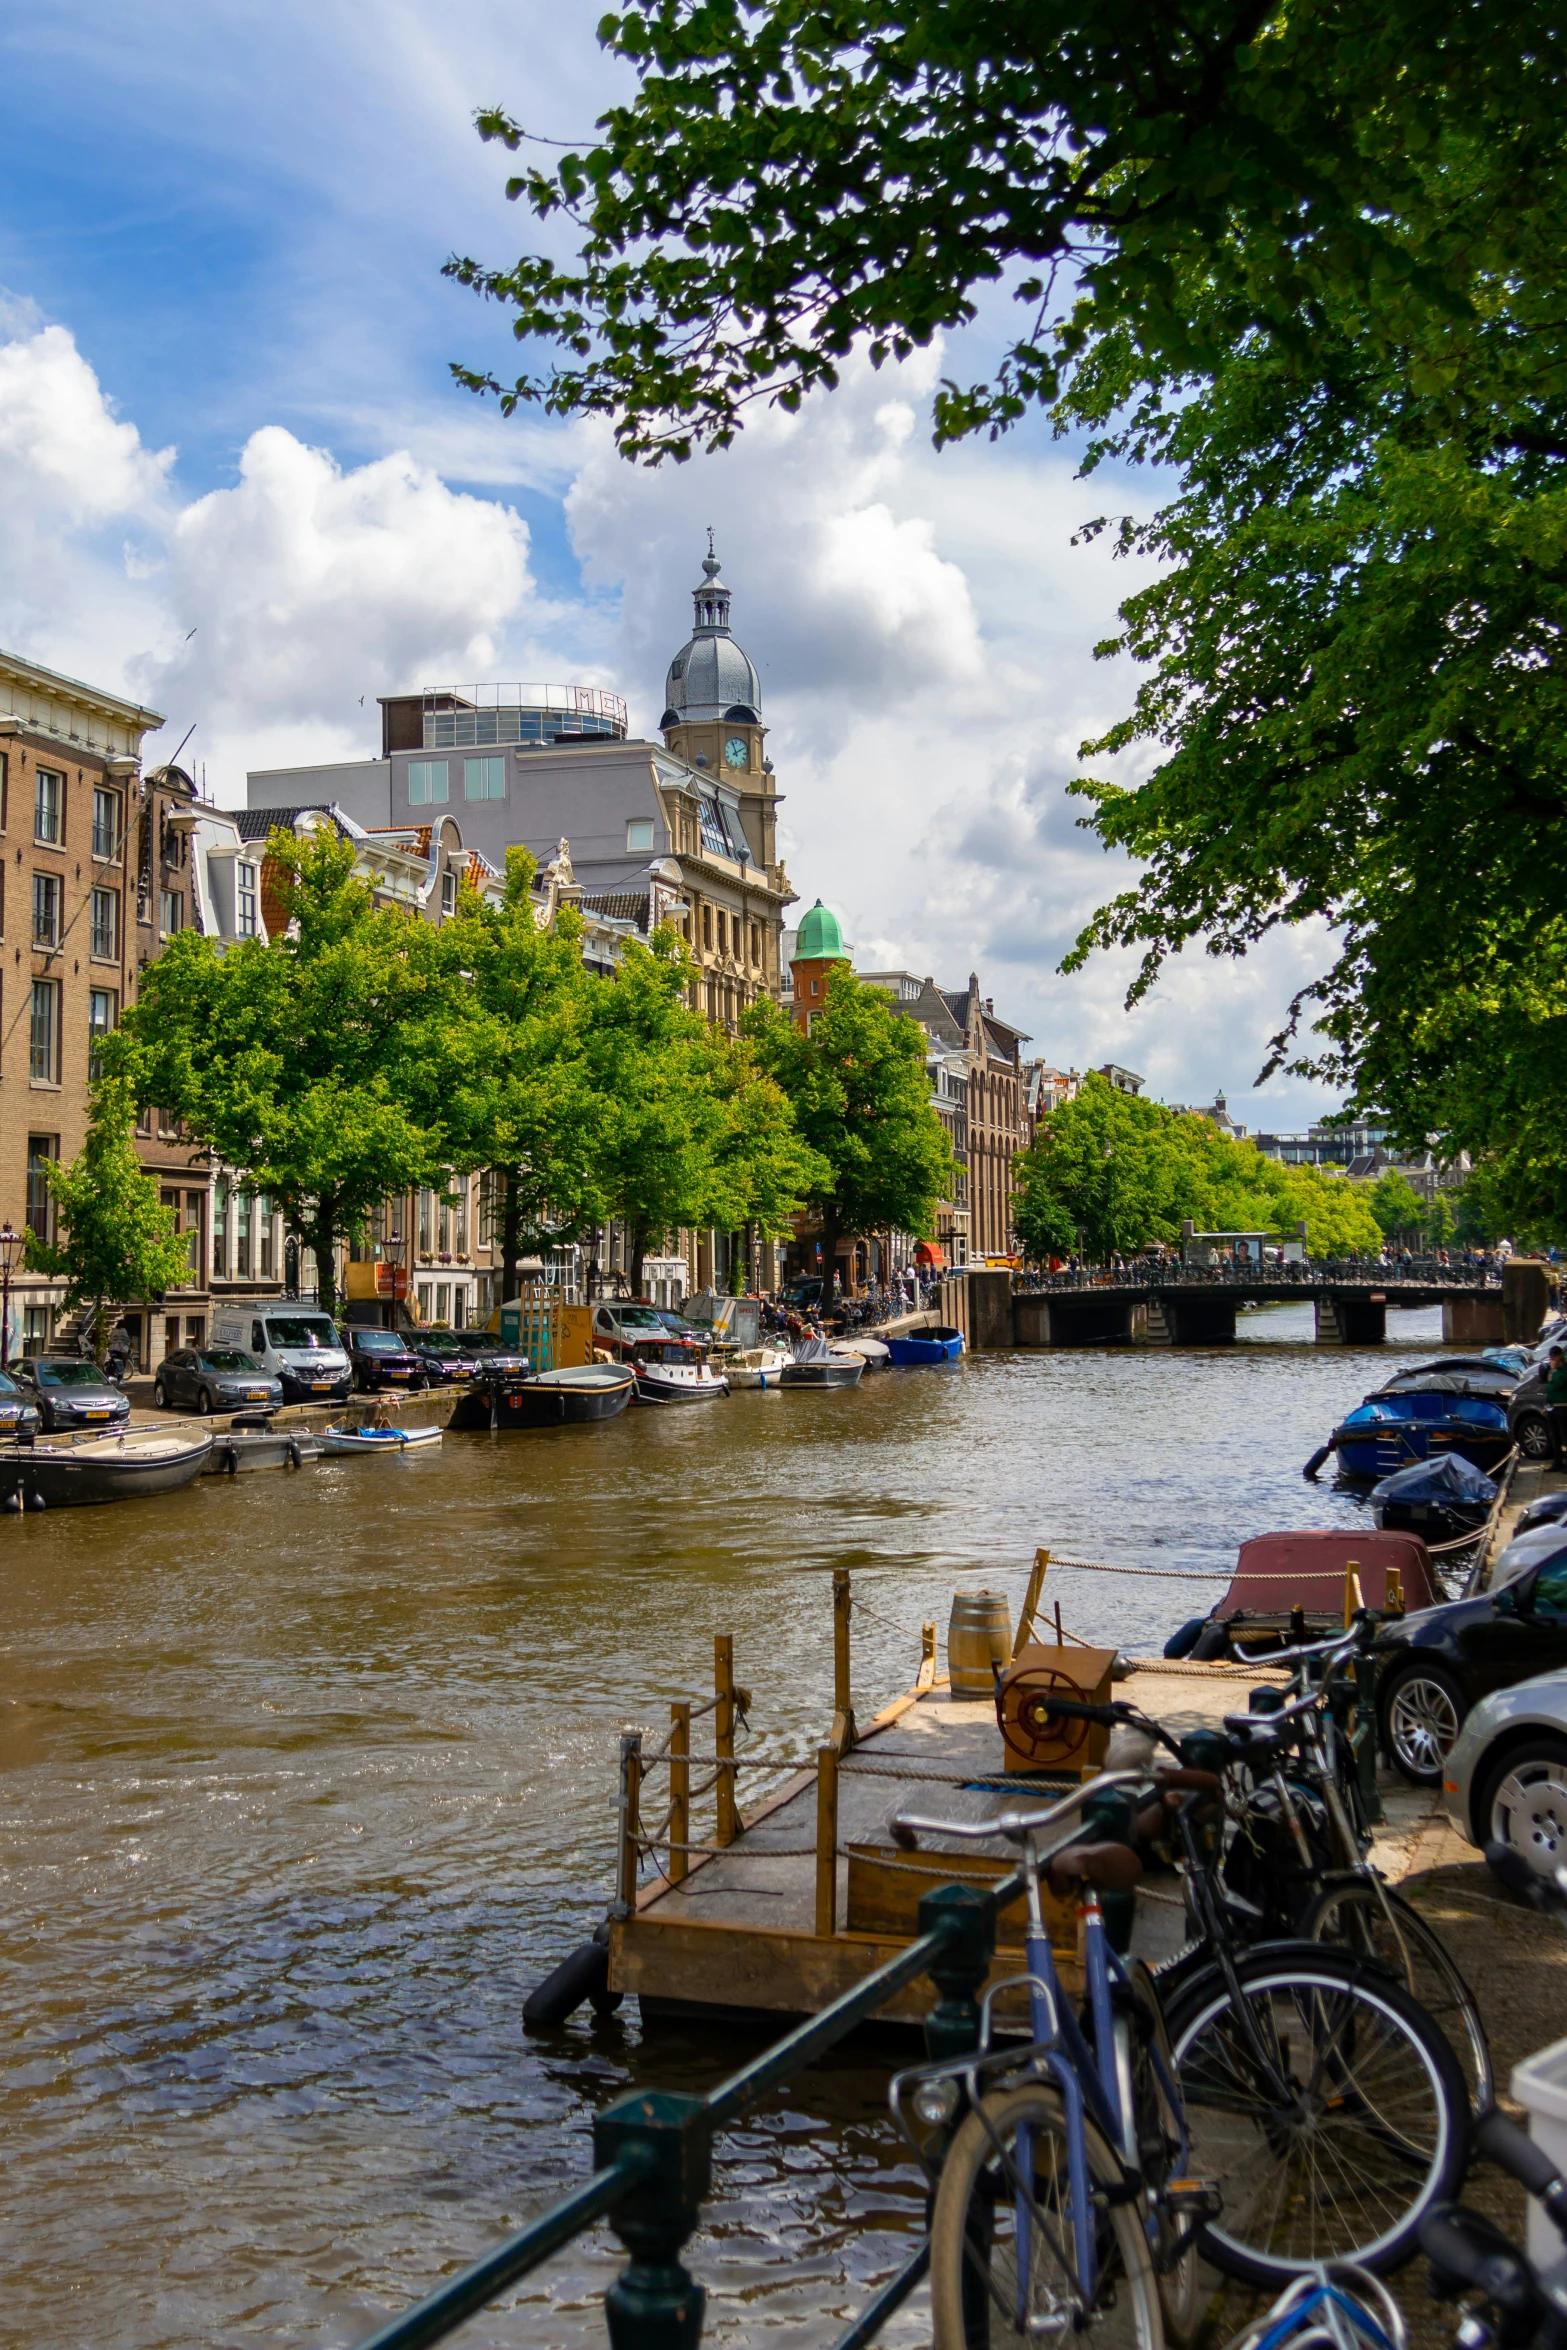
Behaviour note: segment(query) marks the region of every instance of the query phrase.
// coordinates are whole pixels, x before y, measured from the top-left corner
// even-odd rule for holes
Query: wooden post
[[[928,1690],[933,1686],[937,1667],[937,1631],[934,1621],[924,1621],[921,1630],[922,1656],[915,1686],[920,1691]]]
[[[815,1934],[826,1939],[836,1932],[836,1872],[838,1832],[838,1749],[830,1742],[818,1749],[817,1821],[815,1871]]]
[[[616,1910],[621,1917],[631,1917],[636,1909],[640,1831],[640,1793],[642,1774],[642,1741],[640,1731],[622,1732],[620,1744],[619,1839]]]
[[[1389,1568],[1386,1576],[1385,1611],[1393,1616],[1403,1616],[1406,1611],[1401,1572],[1398,1568]]]
[[[688,1875],[691,1857],[682,1847],[690,1843],[690,1745],[691,1707],[688,1700],[671,1704],[671,1726],[669,1746],[670,1822],[669,1830],[670,1844],[668,1876],[671,1883],[679,1883]]]
[[[715,1746],[717,1763],[715,1843],[721,1847],[731,1844],[739,1831],[734,1764],[735,1688],[733,1662],[733,1637],[719,1634],[715,1638],[715,1690],[718,1702],[715,1711]]]
[[[1036,1552],[1013,1644],[1012,1653],[1014,1660],[1031,1638],[1034,1619],[1040,1600],[1050,1557],[1049,1549],[1039,1548]]]
[[[834,1691],[835,1713],[832,1735],[835,1746],[840,1754],[848,1752],[857,1741],[851,1693],[850,1617],[853,1609],[849,1570],[838,1568],[833,1571],[834,1645]]]
[[[1344,1602],[1343,1611],[1345,1630],[1350,1627],[1355,1612],[1364,1605],[1357,1561],[1348,1561],[1345,1571]]]

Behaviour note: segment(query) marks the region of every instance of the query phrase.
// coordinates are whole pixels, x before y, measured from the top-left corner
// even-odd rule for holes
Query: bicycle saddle
[[[1053,1894],[1064,1898],[1073,1886],[1084,1882],[1109,1892],[1131,1892],[1143,1874],[1142,1863],[1133,1849],[1122,1843],[1095,1843],[1070,1846],[1051,1856],[1044,1871]]]

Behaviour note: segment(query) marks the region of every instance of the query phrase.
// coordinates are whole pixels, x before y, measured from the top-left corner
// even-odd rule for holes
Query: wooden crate
[[[984,1855],[930,1851],[904,1853],[893,1845],[848,1843],[848,1855],[847,1931],[910,1940],[918,1933],[918,1902],[923,1895],[953,1883],[984,1889],[1012,1872],[1012,1861]],[[1058,1899],[1044,1889],[1044,1912],[1053,1948],[1074,1954],[1078,1945],[1075,1902]],[[996,1938],[1000,1947],[1021,1950],[1026,1924],[1026,1906],[1021,1892],[1000,1912]]]

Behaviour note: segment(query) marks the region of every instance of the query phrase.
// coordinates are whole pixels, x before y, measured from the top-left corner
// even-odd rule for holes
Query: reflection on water
[[[6,1630],[0,1673],[4,1902],[0,1939],[0,2106],[9,2158],[6,2338],[98,2349],[268,2339],[346,2345],[585,2171],[591,2112],[632,2081],[701,2087],[731,2068],[737,2047],[712,2035],[641,2039],[633,2007],[540,2045],[519,2024],[525,1991],[604,1912],[616,1731],[710,1685],[713,1632],[728,1630],[766,1738],[806,1752],[830,1715],[829,1569],[856,1570],[855,1693],[863,1716],[911,1679],[922,1616],[945,1618],[953,1585],[981,1578],[1019,1596],[1037,1542],[1089,1559],[1215,1571],[1253,1531],[1341,1521],[1355,1503],[1302,1482],[1299,1468],[1349,1402],[1439,1338],[1438,1314],[1389,1314],[1393,1343],[1378,1353],[1312,1348],[1309,1307],[1243,1315],[1241,1344],[1224,1351],[1015,1354],[870,1379],[852,1394],[768,1394],[540,1437],[450,1437],[434,1456],[201,1483],[161,1502],[0,1520]],[[709,2222],[691,2263],[710,2291],[709,2339],[822,2343],[898,2260],[921,2197],[884,2124],[885,2065],[842,2053],[724,2142]],[[576,2246],[463,2338],[477,2344],[599,2343],[612,2240]],[[1212,1600],[1211,1585],[1062,1575],[1055,1586],[1073,1626],[1137,1648]],[[917,2308],[887,2338],[918,2338]]]

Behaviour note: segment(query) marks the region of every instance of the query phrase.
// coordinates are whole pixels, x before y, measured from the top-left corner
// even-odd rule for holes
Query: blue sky
[[[1038,431],[936,457],[928,445],[928,395],[948,351],[875,376],[863,368],[793,421],[764,415],[727,457],[648,475],[622,465],[598,430],[504,419],[450,384],[450,359],[513,365],[503,318],[439,276],[452,249],[509,259],[538,233],[501,194],[510,159],[475,136],[473,109],[498,100],[538,131],[576,138],[628,81],[595,44],[596,10],[413,1],[369,11],[329,0],[213,5],[56,3],[0,17],[9,145],[0,214],[0,643],[148,698],[169,716],[166,749],[194,722],[191,750],[216,798],[241,800],[246,769],[368,749],[374,692],[444,678],[592,678],[626,692],[639,727],[657,723],[665,664],[684,637],[706,524],[716,526],[738,634],[760,667],[795,887],[836,906],[865,967],[904,964],[958,986],[971,970],[1052,1061],[1136,1066],[1163,1098],[1209,1101],[1218,1087],[1252,1124],[1303,1120],[1320,1097],[1289,1082],[1248,1106],[1248,1087],[1280,1008],[1325,959],[1320,937],[1279,940],[1241,970],[1189,957],[1135,1016],[1120,1011],[1126,968],[1108,957],[1070,983],[1053,973],[1078,924],[1123,875],[1078,829],[1064,793],[1080,741],[1123,707],[1131,681],[1090,658],[1130,578],[1070,536],[1104,499]]]

